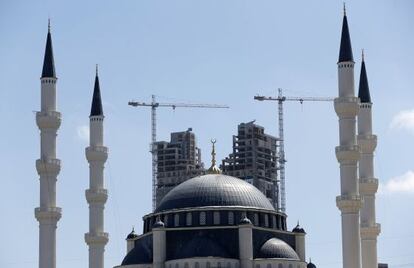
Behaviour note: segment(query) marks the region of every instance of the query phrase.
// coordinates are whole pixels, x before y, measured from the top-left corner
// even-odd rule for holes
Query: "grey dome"
[[[161,201],[155,211],[157,212],[174,209],[213,206],[237,206],[257,208],[261,209],[274,210],[273,206],[265,196],[254,186],[238,178],[220,174],[209,174],[207,175],[199,176],[186,181],[173,188]]]
[[[259,251],[258,258],[277,258],[290,259],[299,260],[299,258],[297,254],[288,244],[281,240],[276,238],[271,238],[263,244]]]

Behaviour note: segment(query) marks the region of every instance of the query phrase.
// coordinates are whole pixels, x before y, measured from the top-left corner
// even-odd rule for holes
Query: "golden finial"
[[[212,152],[211,154],[212,158],[211,163],[212,163],[210,168],[208,169],[208,173],[211,174],[221,174],[221,170],[216,166],[216,158],[215,146],[216,140],[214,139],[211,140],[212,146]]]
[[[343,2],[343,11],[345,17],[346,15],[346,4],[347,3]]]

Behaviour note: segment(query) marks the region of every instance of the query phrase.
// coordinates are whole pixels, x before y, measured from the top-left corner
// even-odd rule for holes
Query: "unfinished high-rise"
[[[276,209],[279,209],[278,194],[277,167],[277,145],[278,139],[265,133],[263,127],[256,124],[254,120],[251,122],[238,124],[238,134],[233,136],[233,152],[222,161],[221,168],[224,174],[240,178],[252,184],[262,192],[269,199]]]
[[[205,172],[204,166],[201,160],[201,150],[196,145],[196,138],[190,127],[187,131],[171,133],[170,142],[160,141],[155,143],[155,147],[157,159],[157,178],[156,203],[158,204],[165,195],[173,188],[183,182],[198,175],[204,174]]]

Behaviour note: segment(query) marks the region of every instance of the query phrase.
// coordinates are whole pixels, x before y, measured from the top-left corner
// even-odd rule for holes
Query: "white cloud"
[[[392,178],[387,182],[384,184],[380,184],[380,187],[379,192],[384,194],[399,193],[414,193],[414,171],[410,170],[403,174],[403,175]]]
[[[89,126],[85,125],[81,125],[83,126],[78,126],[77,129],[77,135],[80,140],[87,142],[89,142]]]
[[[414,109],[410,110],[405,110],[401,111],[393,117],[392,122],[391,120],[390,128],[395,129],[403,129],[408,130],[414,132]]]

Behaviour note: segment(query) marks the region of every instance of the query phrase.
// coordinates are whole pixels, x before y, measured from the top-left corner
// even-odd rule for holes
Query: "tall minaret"
[[[105,246],[108,241],[108,233],[104,233],[104,207],[108,197],[107,191],[104,187],[104,163],[106,162],[108,155],[108,149],[103,144],[103,124],[104,118],[102,106],[99,82],[98,74],[98,70],[96,67],[96,72],[93,96],[90,117],[90,144],[85,151],[87,159],[89,163],[89,172],[90,180],[89,189],[85,191],[87,201],[89,205],[89,232],[85,234],[85,241],[89,247],[89,268],[104,268],[104,254]]]
[[[362,268],[378,268],[377,257],[377,237],[380,232],[380,225],[376,223],[375,208],[375,194],[378,188],[378,180],[374,176],[374,157],[373,153],[377,144],[377,136],[372,134],[372,107],[364,58],[364,54],[362,51],[362,61],[359,85],[360,110],[358,116],[358,141],[361,151],[361,156],[359,166],[359,172],[360,194],[364,201],[361,211],[361,242],[362,264]]]
[[[354,93],[354,63],[346,13],[344,9],[341,41],[338,64],[338,76],[339,96],[334,101],[335,110],[339,118],[339,146],[336,147],[336,156],[340,166],[340,177],[341,195],[336,198],[337,206],[341,212],[342,224],[342,242],[343,268],[361,268],[361,254],[360,235],[359,212],[361,205],[361,199],[359,195],[359,187],[357,170],[360,154],[356,139],[356,119],[359,109],[359,100]]]
[[[36,162],[36,168],[40,178],[40,206],[35,209],[35,216],[39,223],[39,268],[56,268],[56,233],[57,223],[61,217],[61,208],[56,207],[56,186],[57,176],[60,171],[60,160],[56,158],[56,141],[57,131],[61,123],[61,114],[57,111],[56,98],[56,85],[57,79],[55,71],[51,36],[50,29],[50,20],[48,30],[41,80],[41,107],[40,111],[36,113],[36,123],[40,130],[40,157]]]

